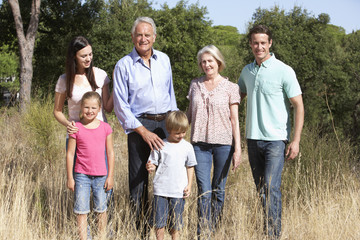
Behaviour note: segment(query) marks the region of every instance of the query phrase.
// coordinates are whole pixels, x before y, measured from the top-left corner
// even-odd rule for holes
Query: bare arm
[[[65,102],[66,96],[66,94],[64,93],[55,92],[54,110],[53,111],[54,116],[59,123],[66,127],[69,134],[70,134],[74,133],[78,131],[78,129],[75,125],[75,122],[73,121],[69,121],[66,117],[63,112],[63,107]]]
[[[63,113],[63,109],[66,97],[65,93],[61,93],[55,92],[55,99],[54,106],[54,110],[53,112],[54,116],[58,122],[66,127],[69,125],[70,121],[69,122]]]
[[[291,160],[295,158],[298,155],[299,151],[299,145],[301,137],[301,134],[304,122],[304,107],[302,98],[302,94],[297,96],[289,99],[294,108],[294,136],[288,147],[286,151],[286,160]]]
[[[241,161],[241,141],[239,124],[238,113],[238,104],[234,104],[230,105],[230,117],[232,129],[232,132],[234,140],[234,146],[235,150],[233,156],[233,166],[232,170],[235,170],[239,165]]]
[[[109,113],[111,113],[114,107],[113,97],[113,93],[114,92],[110,93],[109,84],[107,84],[103,86],[102,91],[102,99],[104,110]]]
[[[74,138],[70,137],[69,137],[67,153],[66,154],[66,160],[67,178],[67,187],[72,191],[74,191],[75,183],[73,175],[74,159],[75,152],[76,146],[76,141]]]
[[[191,192],[192,183],[193,179],[194,171],[194,167],[187,167],[186,171],[187,169],[188,184],[185,188],[183,193],[184,197],[182,198],[186,198],[190,196]]]
[[[108,165],[108,174],[107,178],[105,182],[104,188],[108,191],[112,189],[114,184],[114,179],[113,181],[114,173],[114,165],[115,159],[114,154],[113,143],[113,139],[112,134],[109,134],[106,139],[106,150]]]
[[[158,167],[154,164],[150,162],[152,161],[148,160],[147,165],[146,163],[146,168],[149,173],[151,173],[156,171],[156,167]]]

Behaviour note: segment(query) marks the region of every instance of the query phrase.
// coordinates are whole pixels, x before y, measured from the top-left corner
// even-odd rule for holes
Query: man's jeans
[[[143,239],[148,237],[150,227],[148,223],[149,217],[149,211],[148,186],[148,173],[145,166],[149,157],[151,150],[149,146],[137,132],[133,132],[128,135],[128,161],[129,159],[128,168],[129,180],[130,198],[130,202],[136,222],[136,228],[142,233],[140,233]],[[167,133],[165,129],[165,120],[159,122],[143,118],[138,118],[145,128],[157,134],[162,139],[166,138]]]
[[[265,228],[269,237],[276,238],[280,236],[281,230],[281,221],[282,203],[280,186],[281,188],[281,176],[284,163],[286,141],[264,141],[247,139],[248,147],[248,154],[253,176],[258,192],[259,192],[264,209],[265,215]]]
[[[221,217],[225,196],[225,186],[230,165],[234,149],[231,145],[210,144],[204,143],[195,143],[194,147],[197,163],[195,170],[198,188],[198,208],[199,220],[197,232],[198,236],[202,236],[205,238],[209,238],[210,233],[217,224]],[[211,173],[212,165],[214,164],[213,177],[211,182]]]

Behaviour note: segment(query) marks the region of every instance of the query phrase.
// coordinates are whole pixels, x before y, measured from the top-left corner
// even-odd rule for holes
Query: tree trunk
[[[40,6],[41,0],[32,0],[31,16],[29,26],[27,30],[26,36],[25,36],[19,3],[18,0],[9,0],[10,7],[11,7],[14,18],[18,41],[19,45],[20,57],[20,112],[26,112],[27,108],[30,103],[31,95],[31,86],[33,74],[33,67],[32,62],[34,50],[36,34],[37,32],[39,22]]]

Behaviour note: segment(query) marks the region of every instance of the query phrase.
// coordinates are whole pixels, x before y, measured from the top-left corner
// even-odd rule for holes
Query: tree
[[[24,27],[19,4],[19,0],[9,0],[9,4],[12,10],[14,18],[17,36],[19,48],[20,58],[20,110],[23,112],[27,110],[27,106],[30,102],[31,92],[31,86],[33,74],[33,66],[32,64],[35,41],[37,31],[39,22],[40,6],[41,0],[32,0],[31,9],[31,15],[29,25],[25,36]]]
[[[360,48],[360,30],[347,35],[343,39],[342,46],[344,50],[344,60],[341,64],[343,71],[348,73],[350,81],[349,84],[351,91],[343,93],[347,94],[347,98],[351,98],[351,101],[345,103],[345,107],[350,107],[352,113],[349,117],[352,119],[352,123],[347,126],[348,133],[352,136],[352,139],[356,141],[358,146],[360,146],[360,83],[360,54],[359,56]],[[357,148],[360,149],[360,147]]]
[[[34,75],[32,83],[32,93],[42,97],[46,96],[53,93],[56,81],[61,74],[65,72],[65,63],[67,47],[72,38],[79,35],[89,38],[93,30],[93,26],[99,21],[99,13],[104,4],[104,0],[89,0],[85,1],[79,0],[42,0],[41,9],[41,20],[39,24],[36,47],[34,53]],[[95,61],[97,56],[95,54]]]
[[[116,62],[123,57],[131,52],[133,45],[131,38],[131,30],[133,23],[138,16],[152,16],[153,10],[150,5],[146,0],[121,0],[123,1],[115,0],[109,0],[99,12],[99,16],[98,21],[94,22],[93,29],[89,36],[93,43],[94,59],[94,63],[106,71],[110,76],[113,71]]]
[[[10,50],[8,45],[3,45],[5,46],[0,47],[0,93],[1,97],[4,94],[8,94],[8,101],[9,102],[5,101],[6,104],[12,103],[13,104],[15,102],[16,96],[19,90],[18,69],[18,65],[19,61],[18,58],[14,52]]]
[[[218,25],[220,26],[215,26],[211,28],[212,44],[219,48],[225,59],[226,66],[225,70],[221,74],[225,76],[229,77],[230,81],[237,82],[241,71],[245,64],[243,57],[245,50],[238,47],[241,39],[244,38],[244,35],[239,34],[237,28],[232,26],[226,26]]]
[[[205,16],[207,13],[206,7],[199,7],[198,3],[196,4],[187,5],[184,0],[178,2],[174,8],[170,9],[166,4],[162,6],[162,9],[156,12],[153,17],[157,26],[158,37],[155,44],[158,49],[168,54],[171,62],[173,73],[174,88],[179,109],[185,110],[188,105],[188,101],[186,98],[191,80],[201,75],[198,69],[196,55],[199,50],[212,42],[210,35],[210,31],[211,21],[207,20]]]

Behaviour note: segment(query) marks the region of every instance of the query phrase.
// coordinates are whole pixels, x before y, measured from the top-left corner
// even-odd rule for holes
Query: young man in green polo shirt
[[[294,71],[291,67],[276,59],[274,54],[269,52],[272,44],[272,36],[270,31],[265,25],[256,25],[250,31],[248,35],[250,46],[255,57],[255,61],[245,66],[242,71],[238,83],[240,87],[241,95],[241,99],[248,97],[247,103],[246,132],[249,159],[254,180],[262,201],[266,218],[265,227],[267,235],[272,239],[276,239],[280,237],[281,229],[281,216],[282,206],[280,185],[281,187],[281,176],[284,163],[284,159],[288,160],[293,159],[299,154],[299,145],[304,119],[304,110],[302,98],[302,93]],[[293,106],[295,115],[294,126],[294,135],[292,141],[290,141],[290,132],[291,128],[290,113],[290,105]]]

